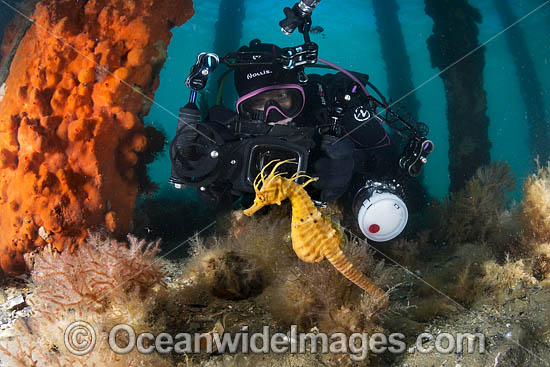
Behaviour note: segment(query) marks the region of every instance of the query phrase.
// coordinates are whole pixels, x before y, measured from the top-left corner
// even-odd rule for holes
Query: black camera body
[[[240,157],[242,161],[239,167],[236,171],[237,174],[231,178],[232,188],[235,195],[244,192],[254,193],[254,180],[261,171],[264,166],[273,160],[282,160],[292,159],[298,164],[282,167],[291,175],[298,171],[307,171],[310,149],[314,140],[309,139],[309,133],[299,128],[291,128],[286,131],[293,134],[284,136],[277,135],[277,129],[271,133],[264,136],[245,139],[240,146],[235,158]],[[231,160],[230,162],[238,163]]]
[[[223,182],[230,183],[232,194],[239,195],[246,193],[254,193],[254,180],[266,164],[275,159],[283,160],[292,159],[298,164],[282,167],[291,175],[298,171],[307,171],[310,150],[314,147],[315,128],[278,125],[271,126],[259,121],[243,121],[239,120],[231,123],[224,127],[214,122],[196,124],[196,129],[202,132],[204,136],[193,134],[197,138],[192,142],[185,136],[194,132],[190,129],[179,129],[172,144],[170,152],[172,163],[172,173],[170,182],[176,185],[187,185],[197,187],[205,187],[215,182]],[[221,137],[225,135],[232,136],[226,141]]]

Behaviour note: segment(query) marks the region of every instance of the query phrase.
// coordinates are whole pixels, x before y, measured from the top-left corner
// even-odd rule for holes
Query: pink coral
[[[47,247],[34,257],[34,264],[29,260],[34,291],[28,300],[34,310],[32,316],[26,321],[18,320],[17,339],[0,343],[0,357],[11,366],[34,366],[38,367],[65,366],[156,366],[174,366],[171,362],[159,355],[142,355],[135,350],[128,354],[120,355],[113,352],[108,345],[108,333],[115,324],[128,323],[138,330],[154,330],[155,325],[151,324],[151,314],[155,307],[159,292],[163,289],[165,275],[160,264],[155,257],[159,250],[158,242],[149,244],[130,237],[128,245],[92,236],[78,247],[72,255],[67,252],[60,254]],[[90,326],[97,337],[97,343],[88,354],[81,356],[70,353],[63,335],[75,321],[83,322]]]

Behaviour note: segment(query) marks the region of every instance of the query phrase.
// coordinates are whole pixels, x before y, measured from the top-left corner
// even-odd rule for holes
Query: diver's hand
[[[211,210],[215,210],[220,209],[220,207],[227,198],[229,193],[227,191],[224,187],[217,186],[214,184],[212,184],[202,188],[196,188],[196,191],[199,198],[207,208]]]
[[[338,160],[339,159],[346,159],[353,156],[353,152],[354,146],[352,142],[349,137],[343,138],[339,138],[335,136],[331,135],[323,135],[321,142],[321,151],[326,154],[329,158]]]
[[[325,201],[337,200],[346,190],[352,178],[354,166],[353,153],[354,144],[349,138],[340,139],[330,135],[326,135],[322,137],[321,146],[321,150],[325,155],[318,159],[314,166],[315,171],[314,175],[320,179],[312,184],[316,188],[321,190],[320,200]]]
[[[207,208],[211,210],[215,210],[217,207],[219,203],[219,197],[217,197],[214,193],[207,189],[203,190],[199,188],[197,188],[196,193],[197,191],[197,195],[201,201]]]

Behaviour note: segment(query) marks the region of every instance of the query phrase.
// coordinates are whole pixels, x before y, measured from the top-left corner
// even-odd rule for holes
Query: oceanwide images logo
[[[261,76],[262,76],[274,73],[271,70],[267,69],[264,70],[259,72],[252,73],[248,73],[247,76],[247,80]]]
[[[134,351],[144,354],[156,353],[163,354],[175,353],[176,354],[211,353],[215,351],[219,353],[289,353],[294,354],[319,353],[347,354],[352,361],[364,361],[370,353],[380,354],[388,352],[393,354],[410,353],[468,353],[485,353],[485,338],[483,334],[457,333],[458,334],[442,333],[435,335],[424,333],[417,336],[416,343],[408,348],[405,335],[401,333],[394,333],[387,335],[380,333],[369,334],[365,333],[354,333],[350,335],[342,333],[327,334],[318,331],[298,332],[297,325],[292,325],[288,333],[273,332],[268,325],[263,326],[262,332],[249,332],[248,326],[243,326],[237,333],[178,333],[174,335],[163,332],[156,335],[149,332],[137,333],[129,324],[117,324],[105,335],[97,337],[95,327],[84,321],[76,321],[69,325],[64,336],[66,349],[74,355],[82,356],[91,353],[97,343],[107,343],[112,352],[119,354],[127,354]]]

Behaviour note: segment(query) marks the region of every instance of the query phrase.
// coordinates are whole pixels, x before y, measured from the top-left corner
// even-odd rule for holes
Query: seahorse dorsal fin
[[[276,174],[276,171],[281,165],[289,163],[295,163],[294,160],[295,159],[286,159],[288,160],[280,161],[277,163],[276,163],[271,172],[268,176],[269,177],[273,176],[274,177],[285,174],[287,173],[282,173]],[[271,162],[278,161],[279,160],[275,160]]]
[[[277,162],[279,160],[277,159],[275,160],[273,160],[267,163],[261,170],[254,181],[254,187],[256,191],[260,191],[259,186],[260,182],[263,184],[265,184],[265,179],[266,177],[264,175],[265,170],[273,163]],[[261,181],[256,181],[259,179]]]
[[[318,180],[320,178],[316,177],[309,177],[311,178],[304,183],[300,185],[302,186],[300,187],[304,187],[309,184],[313,182]]]

